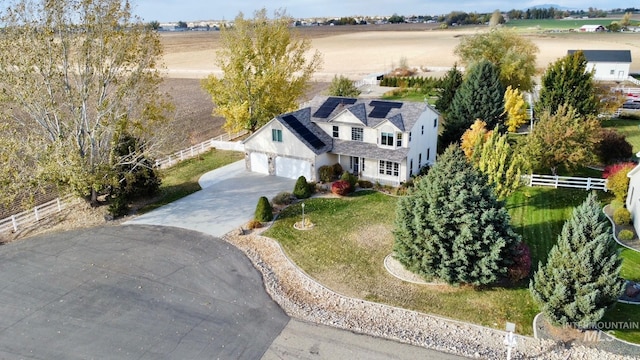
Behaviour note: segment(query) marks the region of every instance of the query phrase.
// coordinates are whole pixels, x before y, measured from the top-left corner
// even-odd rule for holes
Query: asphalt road
[[[5,359],[242,359],[259,359],[288,322],[289,318],[270,298],[263,289],[261,277],[242,253],[227,243],[210,236],[177,228],[142,226],[120,226],[98,228],[36,237],[0,246],[0,358]]]

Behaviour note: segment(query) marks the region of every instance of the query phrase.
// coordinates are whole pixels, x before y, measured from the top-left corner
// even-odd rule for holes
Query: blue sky
[[[635,7],[640,9],[640,1],[606,0],[545,0],[531,1],[480,0],[474,1],[465,0],[457,1],[400,0],[299,0],[226,0],[222,1],[200,0],[132,0],[134,12],[146,21],[156,20],[162,22],[172,21],[217,20],[225,19],[231,21],[239,12],[243,12],[247,17],[251,17],[254,11],[264,7],[271,13],[277,9],[286,9],[287,13],[295,18],[370,15],[391,15],[395,13],[402,15],[432,15],[445,14],[455,10],[469,12],[490,12],[496,9],[505,11],[515,8],[523,9],[529,7],[542,4],[555,4],[559,6],[578,9],[585,9],[592,7],[603,9]]]

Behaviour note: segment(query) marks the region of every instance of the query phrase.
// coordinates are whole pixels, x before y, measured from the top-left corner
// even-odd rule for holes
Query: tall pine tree
[[[456,92],[462,83],[463,81],[463,76],[461,72],[457,69],[457,64],[454,65],[447,73],[445,77],[441,79],[439,86],[438,93],[438,98],[435,104],[436,107],[441,114],[444,115],[448,112]]]
[[[541,80],[541,87],[539,99],[535,105],[535,113],[540,114],[546,111],[553,113],[562,105],[568,105],[576,110],[578,114],[584,116],[597,114],[599,105],[599,101],[597,97],[597,92],[594,84],[592,72],[587,71],[587,61],[583,51],[577,51],[572,54],[567,55],[549,66]]]
[[[492,129],[497,125],[502,125],[504,117],[504,97],[505,89],[500,81],[498,68],[489,61],[484,60],[473,66],[455,94],[450,108],[445,117],[444,129],[439,142],[445,147],[452,143],[459,141],[463,133],[473,124],[476,119],[481,119],[487,123],[487,127]]]
[[[428,174],[417,181],[414,188],[407,196],[400,198],[397,208],[394,234],[395,238],[394,249],[396,258],[408,269],[424,277],[436,277],[451,284],[465,284],[482,285],[494,283],[506,274],[508,266],[512,264],[514,251],[520,239],[511,229],[509,216],[501,202],[497,201],[491,188],[484,177],[468,163],[461,149],[457,146],[451,145],[443,154]]]
[[[609,223],[605,217],[595,194],[591,193],[581,205],[574,209],[573,215],[564,225],[557,243],[551,250],[546,264],[540,264],[530,283],[530,290],[533,297],[538,303],[548,320],[557,325],[570,325],[580,328],[588,328],[602,318],[606,309],[617,300],[623,290],[623,281],[619,276],[621,264],[616,244],[613,239]]]

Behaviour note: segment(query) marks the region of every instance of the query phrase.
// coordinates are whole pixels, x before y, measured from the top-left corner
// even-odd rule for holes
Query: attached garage
[[[278,156],[276,157],[275,166],[276,176],[286,177],[287,178],[296,179],[300,176],[304,176],[308,180],[312,180],[311,173],[311,164],[309,161]]]
[[[262,153],[253,152],[250,153],[250,157],[251,171],[259,173],[268,175],[269,173],[268,158],[266,154]]]

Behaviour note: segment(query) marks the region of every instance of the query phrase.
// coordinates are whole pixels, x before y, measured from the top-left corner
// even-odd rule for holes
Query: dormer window
[[[333,133],[333,138],[339,138],[339,126],[335,126],[335,124],[332,129]]]
[[[396,135],[396,147],[402,147],[402,133],[400,132],[399,131]]]

